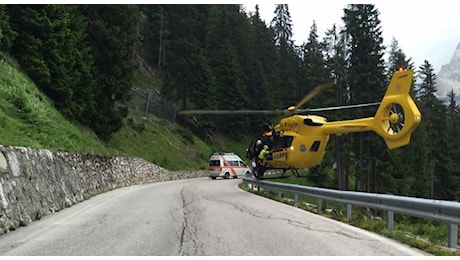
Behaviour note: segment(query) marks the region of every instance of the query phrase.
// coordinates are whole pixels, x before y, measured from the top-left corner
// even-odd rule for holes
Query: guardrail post
[[[346,216],[347,220],[351,220],[352,214],[352,206],[351,204],[347,204],[346,212]]]
[[[317,212],[318,214],[322,214],[322,199],[318,199],[317,202]]]
[[[457,248],[457,244],[458,230],[458,225],[456,224],[449,223],[448,234],[448,246],[451,248]]]
[[[297,206],[298,206],[298,195],[296,192],[294,195],[294,205]]]
[[[282,195],[282,191],[278,191],[278,199],[281,199]]]
[[[394,227],[394,212],[392,211],[387,211],[387,229],[392,230]]]
[[[266,197],[269,197],[269,189],[267,188],[265,188],[266,192]]]

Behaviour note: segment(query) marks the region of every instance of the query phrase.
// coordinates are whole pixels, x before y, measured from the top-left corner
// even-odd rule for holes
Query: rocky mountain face
[[[453,89],[457,97],[460,95],[460,43],[459,43],[450,61],[450,63],[442,66],[441,69],[437,75],[438,79],[437,80],[437,94],[440,96],[445,96]]]

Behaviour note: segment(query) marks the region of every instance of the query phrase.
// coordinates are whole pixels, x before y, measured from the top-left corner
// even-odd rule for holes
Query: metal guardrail
[[[342,191],[320,188],[291,184],[278,183],[267,181],[254,179],[245,177],[243,181],[254,188],[265,187],[266,190],[275,190],[279,192],[279,197],[281,197],[281,192],[290,192],[294,194],[294,202],[297,206],[299,194],[309,197],[317,198],[317,212],[321,215],[322,200],[332,201],[347,204],[347,210],[346,215],[348,220],[351,219],[351,215],[352,205],[361,206],[385,210],[387,211],[387,229],[393,229],[394,223],[394,212],[398,213],[422,218],[426,218],[443,222],[448,223],[448,247],[457,249],[458,227],[460,223],[460,202],[416,198],[382,194],[375,194],[362,192]]]

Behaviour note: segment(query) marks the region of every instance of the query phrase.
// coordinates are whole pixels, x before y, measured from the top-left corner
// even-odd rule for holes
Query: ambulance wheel
[[[226,173],[225,174],[224,179],[229,179],[230,174],[228,172]]]
[[[216,179],[216,177],[211,177],[211,179]]]

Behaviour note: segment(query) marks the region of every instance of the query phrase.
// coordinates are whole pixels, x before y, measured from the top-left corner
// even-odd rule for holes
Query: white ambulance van
[[[242,176],[246,174],[250,174],[251,170],[247,164],[235,153],[225,153],[222,152],[218,153],[213,153],[210,158],[209,165],[209,177],[216,180],[216,177],[221,177],[227,179],[231,177],[236,178],[239,176]]]

